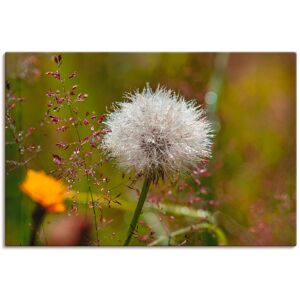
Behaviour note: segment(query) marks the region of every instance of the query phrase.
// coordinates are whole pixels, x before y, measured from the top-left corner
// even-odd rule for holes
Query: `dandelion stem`
[[[32,214],[32,222],[33,222],[31,230],[30,241],[30,246],[35,246],[36,244],[36,238],[39,228],[42,223],[46,213],[46,211],[42,206],[38,205],[37,205]]]
[[[133,217],[131,221],[127,236],[124,246],[128,246],[130,243],[130,241],[134,232],[139,218],[144,204],[148,193],[151,182],[151,179],[146,177],[143,184],[142,191],[137,204]]]

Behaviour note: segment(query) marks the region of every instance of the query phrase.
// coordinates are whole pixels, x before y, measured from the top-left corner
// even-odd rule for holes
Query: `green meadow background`
[[[209,165],[210,177],[203,182],[218,205],[206,208],[218,218],[218,227],[226,238],[227,245],[296,245],[296,181],[296,54],[292,53],[62,53],[63,62],[61,68],[62,74],[68,74],[75,70],[78,76],[71,81],[78,86],[78,90],[88,94],[87,100],[80,104],[80,110],[104,114],[113,102],[122,100],[123,93],[142,89],[148,82],[154,90],[159,84],[182,94],[187,99],[197,99],[206,109],[216,131],[214,153]],[[36,130],[30,138],[31,143],[41,145],[41,150],[35,158],[28,163],[28,168],[49,172],[54,168],[52,154],[57,152],[56,142],[60,140],[59,134],[52,125],[39,126],[47,107],[48,100],[45,94],[50,89],[55,90],[58,85],[56,80],[44,74],[48,71],[55,71],[56,67],[52,57],[58,53],[6,53],[5,58],[5,77],[17,95],[26,98],[15,111],[16,125],[20,130],[35,126]],[[18,188],[25,175],[25,168],[21,167],[9,172],[6,166],[5,183],[5,245],[24,245],[28,242],[33,204]],[[102,224],[99,230],[102,245],[121,245],[125,237],[133,210],[125,208],[134,206],[137,196],[123,184],[114,193],[122,193],[119,201],[124,204],[123,208],[108,208],[103,211],[108,224]],[[108,188],[122,183],[122,174],[111,162],[100,169],[110,180],[107,184]],[[171,221],[166,221],[164,225],[170,230],[174,228],[179,229],[195,222],[195,220],[178,217]],[[202,242],[198,245],[216,245],[220,244],[210,230],[200,232]],[[19,160],[17,146],[7,142],[5,152],[5,160]],[[53,215],[47,217],[44,223],[45,227],[70,213],[70,209],[60,216]],[[78,203],[79,213],[92,214],[86,202]],[[198,204],[188,204],[186,199],[177,199],[176,204],[196,209]],[[72,140],[75,133],[71,129],[63,135],[66,140]],[[86,193],[85,181],[77,185],[79,192]],[[152,192],[159,192],[167,183],[160,182],[158,187],[153,187]],[[146,245],[147,243],[135,239],[132,245]],[[6,142],[12,138],[6,129]],[[170,199],[161,199],[168,204]],[[86,133],[81,127],[82,136]],[[141,187],[139,181],[136,186]]]

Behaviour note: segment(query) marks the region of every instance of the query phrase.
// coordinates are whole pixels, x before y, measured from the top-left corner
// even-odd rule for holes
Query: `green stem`
[[[151,182],[151,179],[147,178],[145,178],[143,185],[141,194],[139,198],[138,203],[135,210],[133,217],[131,221],[127,236],[127,238],[124,244],[124,246],[128,246],[130,243],[130,241],[134,232],[139,218],[148,193]]]
[[[218,245],[226,245],[227,241],[225,235],[221,229],[214,225],[209,223],[199,223],[201,224],[197,224],[182,228],[171,233],[170,233],[168,237],[164,236],[159,237],[159,238],[148,245],[149,246],[153,246],[160,245],[162,242],[164,246],[167,239],[170,246],[174,238],[180,235],[182,235],[189,232],[205,229],[212,231],[215,233],[218,239]]]
[[[94,223],[96,235],[97,244],[99,247],[100,243],[98,228],[97,221],[97,216],[95,206],[95,202],[93,196],[92,189],[90,183],[90,178],[87,172],[87,166],[85,158],[83,157],[84,170],[87,181],[87,184],[91,199],[94,218]],[[81,141],[82,141],[77,125],[79,124],[75,123],[75,129],[78,140],[79,146],[81,145]],[[71,103],[71,102],[68,105],[71,117],[75,120],[78,118],[74,115],[72,108]],[[64,95],[66,95],[65,79],[61,79],[60,81],[62,85]],[[58,66],[58,70],[60,70],[61,63],[59,63]]]
[[[30,239],[30,246],[35,246],[36,244],[36,238],[40,225],[41,225],[46,214],[46,210],[42,207],[43,206],[37,205],[32,214],[32,225]]]

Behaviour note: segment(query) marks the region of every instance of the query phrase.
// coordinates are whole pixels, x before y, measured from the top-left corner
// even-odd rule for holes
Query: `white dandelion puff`
[[[196,163],[206,158],[210,157],[212,142],[212,127],[210,122],[206,118],[204,110],[194,101],[185,101],[185,99],[172,91],[158,87],[155,92],[148,86],[141,92],[136,92],[132,94],[127,94],[124,102],[119,102],[114,105],[114,111],[109,114],[105,122],[107,132],[104,137],[102,145],[117,162],[123,170],[131,172],[141,173],[152,180],[156,180],[160,177],[164,178],[166,176],[170,177],[179,173],[186,173]]]

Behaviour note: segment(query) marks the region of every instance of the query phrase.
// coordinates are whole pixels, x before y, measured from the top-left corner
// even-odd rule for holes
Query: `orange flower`
[[[20,186],[20,189],[30,197],[36,202],[45,208],[48,212],[61,212],[65,210],[65,206],[63,201],[67,194],[67,189],[62,181],[58,180],[53,177],[48,175],[41,171],[28,170],[26,178]]]

